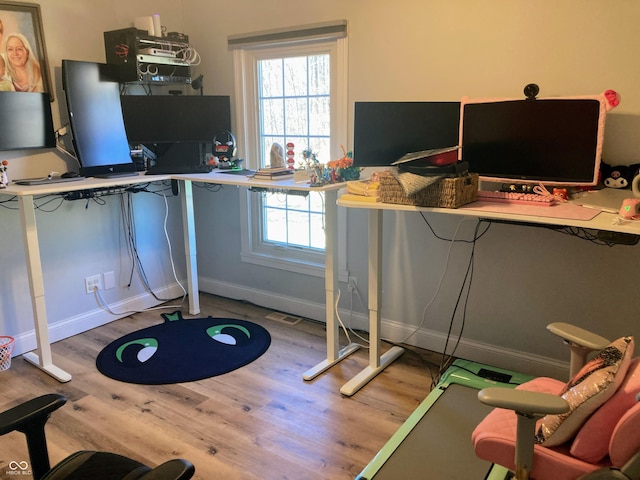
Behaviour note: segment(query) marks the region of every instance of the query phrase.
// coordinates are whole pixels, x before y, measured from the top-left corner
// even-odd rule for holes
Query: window
[[[278,58],[257,59],[258,85],[258,107],[261,168],[269,164],[272,145],[276,143],[284,147],[293,144],[298,146],[297,161],[301,161],[301,150],[305,149],[317,152],[319,161],[325,163],[330,160],[331,138],[331,97],[330,54],[324,53],[279,58],[282,52],[273,52]],[[324,249],[323,214],[322,194],[313,194],[306,197],[291,195],[265,194],[263,200],[263,230],[262,241],[274,243],[280,246]]]
[[[302,160],[302,150],[312,150],[322,164],[341,155],[341,146],[346,144],[346,38],[292,40],[287,36],[287,41],[247,43],[234,50],[238,142],[248,168],[260,168],[269,164],[272,145],[276,142],[285,148],[288,143],[293,143],[296,161]],[[283,193],[241,193],[244,213],[242,255],[243,260],[278,268],[321,276],[324,275],[324,214],[325,200],[322,192],[312,192],[307,196]],[[343,33],[347,23],[340,23]],[[256,38],[264,39],[264,35],[256,34]],[[230,37],[229,46],[236,46]]]

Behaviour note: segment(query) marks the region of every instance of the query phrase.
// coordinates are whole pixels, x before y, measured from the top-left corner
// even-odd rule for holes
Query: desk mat
[[[509,214],[536,216],[540,217],[590,221],[601,212],[592,208],[588,208],[570,203],[563,203],[552,206],[544,206],[524,205],[512,203],[477,201],[457,208],[460,210],[468,209],[470,210]]]
[[[597,209],[604,211],[608,211],[612,213],[618,213],[619,210],[625,199],[634,198],[634,196],[631,190],[627,189],[603,188],[603,189],[585,192],[576,199],[575,198],[574,203]]]

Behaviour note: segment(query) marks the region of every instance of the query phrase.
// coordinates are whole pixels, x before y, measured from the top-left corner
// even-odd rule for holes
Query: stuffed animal
[[[640,169],[640,164],[625,165],[611,166],[604,162],[601,162],[601,179],[605,187],[618,189],[622,189],[630,187],[633,179],[638,173]]]

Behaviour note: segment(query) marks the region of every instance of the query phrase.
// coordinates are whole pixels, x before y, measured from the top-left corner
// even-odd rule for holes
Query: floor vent
[[[273,312],[265,317],[271,320],[280,322],[289,325],[295,325],[302,320],[300,317],[297,317],[283,313],[277,312]]]

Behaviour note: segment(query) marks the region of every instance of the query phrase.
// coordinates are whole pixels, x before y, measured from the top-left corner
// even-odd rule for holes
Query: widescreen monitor
[[[230,108],[230,100],[228,96],[174,95],[125,95],[120,97],[128,141],[133,144],[177,143],[186,142],[211,143],[215,135],[225,130],[231,131]]]
[[[56,147],[49,93],[13,92],[2,92],[0,94],[0,118],[2,118],[2,126],[0,130],[0,151],[48,148]]]
[[[460,106],[460,102],[355,102],[354,111],[354,129],[353,146],[354,164],[361,167],[380,167],[389,166],[406,154],[431,149],[452,147],[458,145]]]
[[[62,60],[62,77],[72,133],[74,149],[80,165],[81,174],[85,176],[108,177],[135,174],[135,165],[131,158],[125,130],[120,101],[120,90],[118,80],[118,67],[113,65],[71,60]]]
[[[461,103],[460,158],[469,163],[469,171],[478,173],[482,180],[513,184],[524,183],[540,183],[552,185],[595,185],[598,181],[606,111],[599,98],[505,99],[463,99]]]

